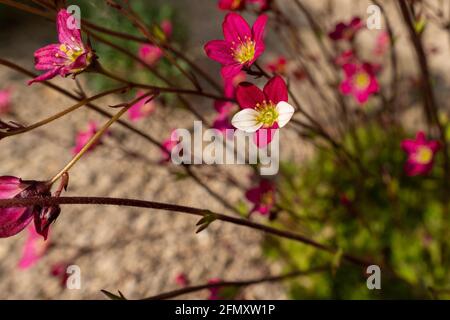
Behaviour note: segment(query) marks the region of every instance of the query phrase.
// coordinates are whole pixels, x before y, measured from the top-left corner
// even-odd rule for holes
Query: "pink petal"
[[[30,85],[36,82],[39,82],[46,81],[53,78],[61,72],[59,71],[63,68],[62,67],[58,67],[56,68],[51,70],[33,79],[28,82],[28,85]]]
[[[342,81],[339,88],[341,93],[345,95],[347,95],[351,94],[352,90],[352,85],[350,80],[348,79]]]
[[[264,88],[264,93],[267,100],[272,101],[275,105],[282,101],[288,102],[288,90],[285,82],[280,76],[276,76],[274,77],[268,81]]]
[[[0,238],[10,237],[15,235],[21,231],[32,221],[34,214],[34,208],[16,208],[6,208],[0,209]]]
[[[346,76],[349,77],[353,76],[358,70],[358,66],[357,65],[352,63],[348,63],[348,64],[343,65],[343,67],[342,67]]]
[[[265,99],[264,93],[260,89],[254,85],[249,83],[244,82],[239,85],[236,92],[236,97],[239,104],[241,108],[254,108],[258,104],[262,104]]]
[[[401,143],[401,147],[404,151],[408,153],[412,153],[416,151],[417,147],[417,143],[413,140],[412,140],[406,139],[408,140],[403,140]]]
[[[275,134],[278,129],[278,125],[275,125],[271,128],[262,128],[255,132],[255,133],[253,137],[254,142],[258,148],[263,148],[270,144]]]
[[[35,60],[35,68],[38,70],[50,70],[65,63],[67,57],[65,53],[60,50],[58,44],[51,44],[37,50],[34,54]]]
[[[254,24],[252,28],[253,40],[254,40],[256,45],[255,48],[255,55],[254,59],[256,60],[264,51],[265,49],[264,36],[264,32],[266,24],[268,19],[267,15],[263,14],[258,17]]]
[[[243,67],[243,65],[235,62],[235,63],[227,65],[224,65],[221,70],[221,74],[224,79],[227,79],[232,78],[238,75],[241,71]]]
[[[238,14],[234,13],[230,13],[226,15],[226,16],[222,26],[223,28],[224,39],[230,43],[236,42],[234,43],[239,43],[243,41],[247,38],[251,40],[252,34],[251,30],[248,24],[243,17]]]
[[[66,9],[63,9],[58,12],[57,19],[58,39],[61,44],[66,44],[73,48],[79,47],[77,48],[83,47],[80,30],[76,28],[76,24],[73,17],[68,13]]]
[[[204,48],[206,55],[210,58],[224,65],[232,64],[235,63],[232,53],[230,45],[225,41],[221,40],[212,40],[207,43]]]

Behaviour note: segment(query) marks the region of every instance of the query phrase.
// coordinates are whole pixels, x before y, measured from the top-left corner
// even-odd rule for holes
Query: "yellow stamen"
[[[356,74],[354,78],[354,85],[359,89],[365,89],[369,86],[370,82],[370,78],[368,74],[364,72],[360,72]]]
[[[254,58],[255,54],[255,49],[256,45],[255,42],[247,38],[235,47],[233,50],[233,53],[234,59],[238,62],[242,64],[246,63],[250,61]]]
[[[270,100],[269,102],[263,101],[263,104],[257,104],[255,109],[259,112],[257,119],[256,119],[258,123],[262,123],[264,127],[268,128],[273,126],[273,125],[278,119],[279,115],[274,105]]]
[[[414,156],[415,161],[420,164],[424,165],[428,164],[432,161],[433,157],[433,151],[427,146],[419,146]]]

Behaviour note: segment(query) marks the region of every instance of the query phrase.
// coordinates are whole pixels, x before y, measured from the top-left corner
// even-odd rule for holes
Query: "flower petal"
[[[57,19],[58,38],[60,43],[69,45],[73,48],[79,48],[83,46],[81,38],[81,32],[77,27],[75,19],[66,9],[63,9],[58,12]]]
[[[267,100],[272,101],[272,103],[277,104],[282,101],[288,102],[288,92],[286,84],[283,79],[279,76],[276,76],[274,77],[268,81],[264,88],[264,93]]]
[[[295,111],[294,107],[287,103],[287,102],[282,101],[277,104],[276,109],[279,115],[278,118],[277,122],[279,127],[281,128],[283,127],[289,122],[293,115]]]
[[[258,148],[263,148],[270,144],[278,128],[277,124],[275,123],[273,127],[269,128],[262,128],[256,131],[254,134],[253,138],[254,142]]]
[[[254,59],[256,60],[264,51],[265,50],[264,35],[265,26],[266,26],[268,18],[267,15],[263,14],[258,17],[253,26],[252,29],[253,40],[255,41],[255,55]]]
[[[225,65],[231,64],[235,62],[233,58],[231,48],[229,44],[225,41],[221,40],[212,40],[207,43],[204,48],[206,54],[209,58],[218,62]]]
[[[243,65],[235,62],[235,63],[227,65],[224,65],[221,70],[221,74],[224,79],[228,79],[232,78],[236,76],[241,72]]]
[[[252,35],[251,30],[248,24],[243,17],[238,14],[234,13],[228,13],[225,18],[222,26],[225,40],[230,43],[234,42],[237,43],[242,41],[246,38],[251,39]]]
[[[246,108],[254,108],[258,103],[262,104],[265,99],[264,93],[260,89],[254,85],[246,82],[245,82],[238,85],[236,92],[236,97],[239,104],[241,108],[245,109]]]
[[[13,207],[11,208],[6,208],[0,209],[0,238],[10,237],[15,235],[21,231],[30,223],[33,218],[34,211],[33,207],[29,208],[17,207]]]
[[[257,121],[258,112],[257,111],[253,109],[247,108],[235,114],[231,121],[233,126],[238,129],[248,133],[255,132],[259,129],[261,128],[262,124]]]

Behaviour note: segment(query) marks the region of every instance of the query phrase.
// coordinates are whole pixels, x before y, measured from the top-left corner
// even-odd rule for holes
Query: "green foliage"
[[[280,207],[290,208],[289,213],[281,214],[276,222],[277,226],[302,233],[353,255],[383,263],[382,274],[382,290],[367,290],[365,270],[340,261],[331,255],[305,245],[286,240],[269,239],[263,247],[268,259],[283,260],[287,269],[306,269],[322,264],[338,265],[330,272],[294,280],[290,284],[292,298],[384,299],[401,298],[431,298],[430,292],[434,289],[446,288],[450,285],[449,258],[449,214],[443,204],[448,197],[448,190],[443,189],[442,151],[438,156],[432,173],[425,177],[408,177],[403,172],[403,166],[406,156],[399,146],[405,135],[401,130],[381,128],[376,125],[357,129],[356,135],[348,135],[344,146],[358,156],[359,166],[354,163],[344,163],[328,152],[318,151],[310,162],[300,167],[294,163],[282,163],[279,185]]]

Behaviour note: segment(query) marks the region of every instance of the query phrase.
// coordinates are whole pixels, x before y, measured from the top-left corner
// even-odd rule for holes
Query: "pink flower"
[[[48,234],[49,226],[55,221],[59,214],[59,207],[49,207],[31,206],[29,207],[13,207],[0,209],[0,238],[4,238],[14,236],[28,226],[34,218],[36,232],[41,235],[46,239]],[[26,181],[16,177],[10,176],[0,176],[0,199],[28,198],[31,197],[47,197],[51,196],[49,187],[45,182],[31,181]]]
[[[275,185],[268,180],[262,180],[258,186],[251,189],[246,192],[246,197],[250,202],[255,205],[249,213],[258,212],[263,215],[269,215],[270,212],[275,203]]]
[[[287,103],[288,99],[288,92],[286,84],[280,76],[276,76],[269,80],[262,91],[254,85],[249,83],[242,83],[238,86],[236,95],[238,103],[243,110],[235,114],[232,120],[233,127],[248,133],[254,133],[254,141],[258,147],[264,147],[270,143],[277,129],[285,126],[291,119],[295,110],[292,106]]]
[[[128,116],[131,121],[136,121],[149,115],[154,112],[156,107],[156,102],[155,104],[154,100],[148,101],[148,97],[145,97],[133,105],[128,111]],[[136,99],[137,98],[141,96],[144,95],[145,91],[138,91],[136,95]]]
[[[356,57],[353,51],[354,50],[349,50],[342,52],[335,60],[335,64],[339,66],[342,66],[346,64],[355,63],[356,61]]]
[[[211,300],[218,300],[222,299],[220,292],[222,288],[219,286],[215,287],[211,287],[207,290],[209,290],[209,297],[206,299]],[[218,278],[213,278],[208,281],[208,284],[214,284],[222,282],[222,280]]]
[[[81,36],[81,31],[75,27],[76,24],[73,17],[64,9],[58,11],[57,20],[57,24],[59,43],[46,46],[37,50],[34,55],[35,59],[35,68],[38,70],[48,70],[47,72],[28,82],[28,84],[49,80],[58,75],[65,77],[69,75],[76,75],[85,70],[91,63],[95,56],[90,46],[83,43]]]
[[[260,12],[265,11],[270,9],[271,0],[219,0],[218,5],[219,9],[223,10],[227,10],[236,11],[245,9],[245,8],[248,3],[252,3],[257,5],[257,10]]]
[[[173,30],[173,26],[171,21],[167,19],[164,19],[160,24],[161,29],[167,38],[169,38],[172,36]]]
[[[208,42],[205,46],[205,51],[208,57],[222,64],[222,74],[223,78],[231,78],[236,75],[245,67],[250,67],[265,50],[264,37],[264,30],[268,19],[266,15],[260,15],[255,22],[251,30],[248,24],[239,14],[229,12],[226,16],[222,26],[225,40],[215,40]]]
[[[184,287],[188,286],[190,282],[186,274],[184,273],[178,273],[175,279],[176,284],[182,287]]]
[[[158,46],[150,44],[142,44],[139,48],[138,54],[139,58],[145,62],[150,66],[153,66],[157,64],[162,57],[163,56],[163,52]]]
[[[390,40],[388,32],[382,31],[384,32],[379,33],[377,37],[375,47],[373,53],[374,51],[374,55],[379,56],[380,56],[384,55],[387,50],[388,50],[390,42]]]
[[[266,11],[270,9],[272,0],[248,0],[248,1],[253,3],[257,5],[260,12]]]
[[[90,121],[88,125],[88,129],[85,131],[81,131],[77,134],[75,142],[75,145],[72,151],[73,155],[79,153],[82,149],[88,142],[97,132],[98,131],[97,126],[97,125],[94,121]],[[102,141],[97,141],[97,143],[96,143],[90,147],[89,151],[91,151],[97,146],[102,143],[100,142]]]
[[[364,104],[369,98],[373,94],[379,92],[379,85],[377,80],[375,74],[374,66],[368,63],[360,64],[349,63],[344,65],[343,68],[345,75],[345,79],[341,82],[340,86],[340,90],[342,94],[347,95],[353,95],[359,104]]]
[[[172,149],[178,144],[178,134],[176,130],[173,130],[169,139],[164,140],[162,144],[161,153],[161,163],[170,162]]]
[[[341,22],[336,25],[334,30],[333,31],[329,33],[329,37],[333,40],[337,41],[338,40],[346,40],[351,41],[357,33],[357,32],[363,28],[363,24],[362,20],[358,17],[355,17],[348,23]]]
[[[24,245],[22,256],[18,264],[18,268],[23,269],[27,269],[31,267],[39,261],[45,253],[49,245],[49,241],[44,241],[41,237],[36,231],[34,225],[30,224],[27,229],[28,233],[28,236]]]
[[[433,167],[435,154],[439,151],[440,147],[441,147],[439,141],[435,140],[427,140],[425,134],[420,130],[416,135],[415,140],[407,139],[402,141],[401,146],[403,150],[407,153],[408,157],[404,167],[405,173],[409,176],[425,175],[431,171]]]
[[[11,90],[9,89],[3,89],[5,90],[0,90],[0,115],[8,112],[10,108],[11,104]]]
[[[268,63],[267,62],[266,68],[272,73],[283,75],[286,73],[287,61],[287,59],[283,56],[281,56],[276,59]]]
[[[241,10],[245,8],[246,0],[219,0],[218,5],[219,9],[224,10],[233,10],[231,11],[237,10]]]
[[[53,264],[50,269],[50,275],[54,277],[59,279],[61,287],[64,288],[66,287],[66,283],[69,275],[67,272],[67,268],[71,265],[69,263],[63,262],[58,262],[60,263]]]

